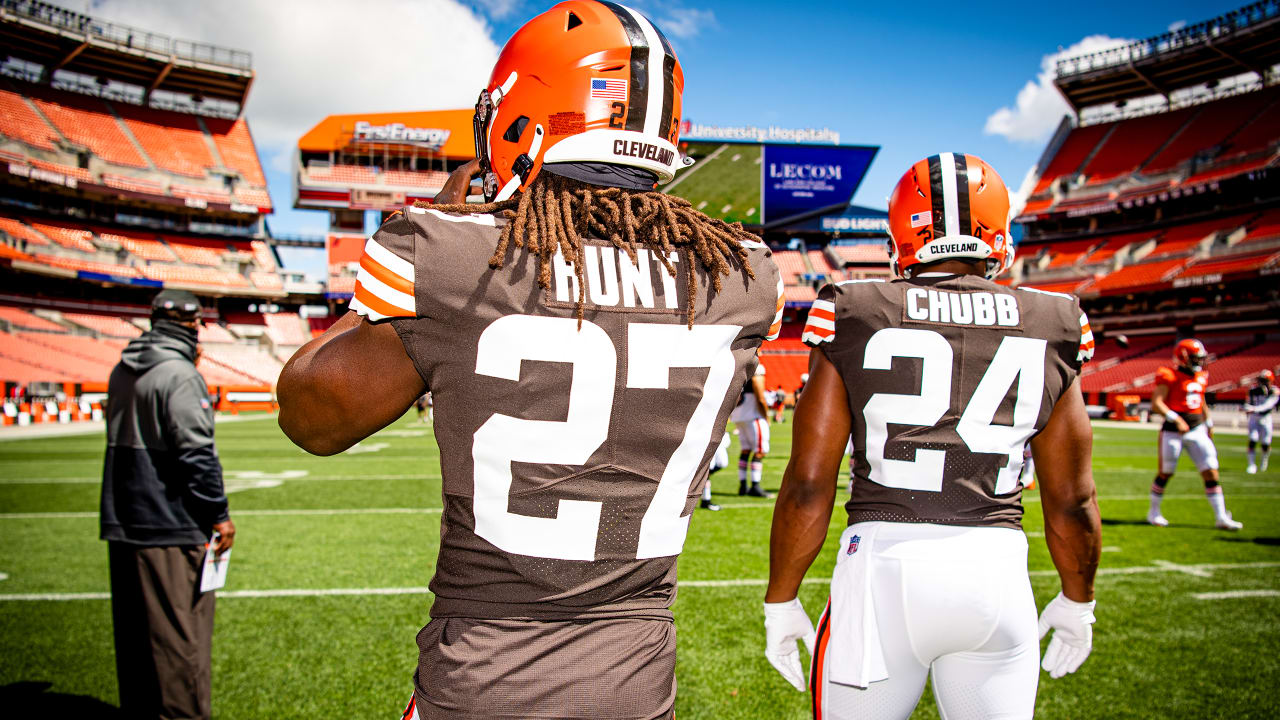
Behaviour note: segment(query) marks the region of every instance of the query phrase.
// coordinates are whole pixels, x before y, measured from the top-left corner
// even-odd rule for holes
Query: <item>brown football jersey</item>
[[[351,308],[373,321],[390,319],[432,394],[443,481],[441,544],[431,588],[436,596],[432,616],[569,618],[587,615],[646,615],[668,618],[675,591],[676,559],[731,407],[756,364],[755,351],[781,324],[781,282],[766,245],[748,247],[755,280],[736,270],[716,293],[701,266],[692,268],[698,287],[694,327],[687,327],[689,254],[673,252],[674,278],[649,249],[638,250],[635,260],[604,241],[586,244],[584,318],[577,320],[578,279],[572,266],[556,255],[548,290],[538,287],[536,257],[512,243],[499,270],[488,266],[504,221],[491,215],[452,215],[411,207],[388,220],[367,244]]]
[[[1021,288],[1012,290],[977,276],[928,275],[911,280],[846,282],[824,287],[810,312],[802,339],[823,351],[843,377],[852,414],[854,480],[847,508],[850,524],[862,521],[922,522],[1019,528],[1022,514],[1020,476],[1025,443],[1046,424],[1055,404],[1093,353],[1093,337],[1075,297]]]

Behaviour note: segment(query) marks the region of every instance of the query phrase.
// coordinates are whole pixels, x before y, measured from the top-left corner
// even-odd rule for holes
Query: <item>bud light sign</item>
[[[762,161],[762,222],[772,222],[816,209],[849,202],[864,176],[878,148],[861,146],[764,145]]]

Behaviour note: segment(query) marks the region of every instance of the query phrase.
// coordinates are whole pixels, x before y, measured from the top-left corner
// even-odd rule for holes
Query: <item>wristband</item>
[[[1171,410],[1167,410],[1164,414],[1167,420],[1171,423],[1176,423],[1180,416],[1175,412]]]

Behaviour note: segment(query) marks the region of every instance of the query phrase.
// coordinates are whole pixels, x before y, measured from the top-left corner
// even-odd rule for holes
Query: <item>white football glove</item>
[[[1092,625],[1095,621],[1094,609],[1096,601],[1083,603],[1070,600],[1060,593],[1046,605],[1039,618],[1039,635],[1041,639],[1053,628],[1053,635],[1042,659],[1042,668],[1055,679],[1076,671],[1090,654],[1092,646]]]
[[[796,641],[801,639],[812,657],[816,635],[811,621],[798,599],[780,603],[764,603],[766,642],[765,656],[770,663],[793,687],[802,692],[806,691],[805,675],[800,659]]]

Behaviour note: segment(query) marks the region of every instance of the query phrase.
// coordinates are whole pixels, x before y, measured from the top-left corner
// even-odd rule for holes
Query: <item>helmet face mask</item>
[[[949,260],[981,261],[984,265],[984,276],[992,280],[1013,265],[1014,251],[1008,237],[1010,206],[1007,188],[997,172],[977,156],[958,153],[941,153],[916,162],[899,180],[889,198],[889,249],[892,269],[899,277],[912,277],[920,265]]]

